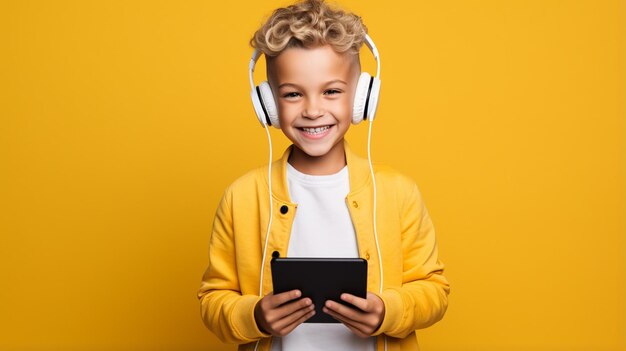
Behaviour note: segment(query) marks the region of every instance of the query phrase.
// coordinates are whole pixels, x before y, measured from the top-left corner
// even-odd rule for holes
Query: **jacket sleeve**
[[[437,244],[433,224],[416,185],[412,182],[412,189],[408,192],[401,210],[402,246],[403,263],[402,286],[385,288],[381,297],[385,305],[385,316],[381,325],[374,335],[383,333],[392,337],[403,338],[417,329],[425,328],[439,321],[445,313],[448,303],[449,285],[443,274],[444,266],[438,259]]]
[[[230,205],[230,193],[227,189],[218,207],[214,221],[209,243],[209,264],[204,274],[198,296],[201,303],[201,314],[204,324],[224,342],[241,344],[255,341],[263,337],[270,336],[259,330],[254,317],[254,308],[260,297],[256,295],[242,295],[237,274],[233,227],[233,216]]]

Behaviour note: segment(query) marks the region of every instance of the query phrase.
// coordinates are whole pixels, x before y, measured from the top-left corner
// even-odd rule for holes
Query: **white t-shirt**
[[[349,178],[347,166],[336,174],[316,176],[302,173],[287,163],[287,177],[289,194],[293,202],[298,204],[289,242],[287,257],[359,257],[355,231],[348,210],[345,199],[349,191]],[[342,323],[303,323],[285,337],[274,337],[271,351],[342,351],[346,350],[365,351],[375,351],[375,337],[361,338],[354,334]]]

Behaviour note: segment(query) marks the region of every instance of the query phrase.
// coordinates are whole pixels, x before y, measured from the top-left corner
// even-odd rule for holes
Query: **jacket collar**
[[[348,168],[350,187],[350,195],[359,191],[370,182],[370,172],[368,160],[361,157],[354,153],[349,146],[347,141],[343,139],[346,161]],[[276,200],[281,202],[292,203],[289,195],[287,181],[287,164],[289,156],[294,146],[292,145],[283,153],[282,158],[272,163],[272,189],[273,195]]]

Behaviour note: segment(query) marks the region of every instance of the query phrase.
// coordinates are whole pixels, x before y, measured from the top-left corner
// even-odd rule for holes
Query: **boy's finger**
[[[323,312],[329,315],[343,324],[356,334],[362,337],[365,337],[371,335],[367,331],[371,329],[364,324],[353,320],[347,317],[325,307],[323,307]]]
[[[370,334],[367,334],[360,330],[356,328],[351,325],[344,323],[345,326],[355,334],[359,336],[360,337],[365,338],[371,336]]]
[[[283,329],[280,331],[280,335],[283,336],[289,334],[294,329],[298,326],[303,323],[308,319],[315,315],[315,310],[313,309],[314,310],[308,312],[302,316],[292,323],[288,325]]]
[[[349,307],[343,305],[343,304],[333,301],[329,300],[325,302],[325,307],[330,310],[335,312],[352,320],[361,321],[364,317],[365,313]]]
[[[291,302],[277,308],[275,311],[278,320],[282,319],[303,309],[310,308],[314,307],[311,300],[308,298],[304,298],[293,302]]]
[[[345,293],[341,295],[341,299],[353,305],[363,311],[369,311],[369,304],[367,299],[365,299],[346,293]]]
[[[287,302],[295,299],[300,297],[302,293],[298,290],[292,290],[274,295],[270,298],[270,305],[273,307],[277,307]]]
[[[341,294],[341,299],[353,305],[363,311],[368,312],[374,312],[378,313],[377,309],[384,309],[384,304],[381,299],[377,295],[367,292],[367,298],[365,299],[347,293]]]
[[[292,324],[297,323],[296,326],[300,323],[297,322],[303,319],[303,321],[307,319],[307,315],[314,310],[314,305],[308,305],[294,312],[284,315],[280,320],[275,323],[275,329],[281,331],[279,330],[284,330],[289,328]]]
[[[326,307],[323,307],[322,310],[325,313],[345,324],[349,324],[355,326],[360,323],[348,317],[330,309]]]

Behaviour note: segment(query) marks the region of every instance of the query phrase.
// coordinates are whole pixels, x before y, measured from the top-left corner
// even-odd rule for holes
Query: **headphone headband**
[[[377,69],[376,78],[380,79],[380,60],[378,51],[374,43],[367,33],[366,35],[365,33],[365,43],[372,53],[377,63]]]
[[[261,53],[259,49],[255,49],[251,58],[249,65],[249,78],[250,84],[252,89],[255,89],[255,85],[253,79],[253,74],[256,63],[260,57]]]

